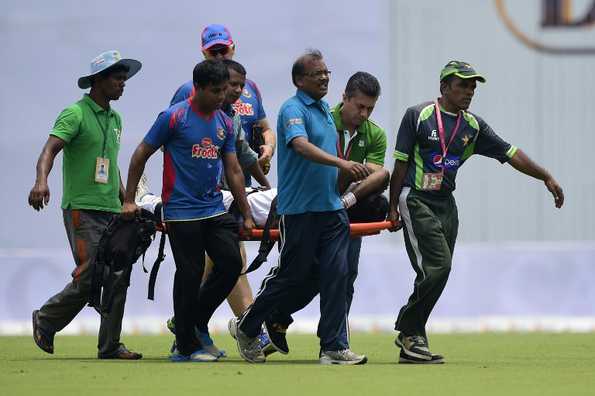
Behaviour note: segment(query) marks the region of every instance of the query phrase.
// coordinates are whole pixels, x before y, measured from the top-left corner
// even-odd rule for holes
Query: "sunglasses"
[[[217,46],[207,49],[207,51],[211,56],[215,57],[219,55],[224,56],[226,55],[232,50],[233,46]]]

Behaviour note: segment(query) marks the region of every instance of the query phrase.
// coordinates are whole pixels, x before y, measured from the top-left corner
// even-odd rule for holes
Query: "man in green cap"
[[[564,197],[562,189],[549,172],[531,160],[523,151],[501,139],[482,118],[468,111],[478,82],[486,83],[486,79],[465,62],[451,60],[442,70],[440,76],[440,99],[408,108],[403,118],[398,132],[394,156],[395,162],[390,184],[390,200],[389,219],[398,227],[402,220],[406,249],[412,266],[416,273],[413,292],[406,305],[401,308],[395,326],[399,334],[394,343],[401,348],[399,363],[443,363],[443,357],[430,352],[425,328],[429,315],[443,291],[449,275],[458,228],[458,217],[456,204],[453,195],[457,171],[471,155],[477,154],[496,159],[502,163],[508,162],[516,170],[543,181],[553,196],[557,209],[563,205]]]
[[[38,211],[49,205],[50,195],[47,179],[57,154],[63,150],[63,183],[62,208],[65,227],[76,267],[72,273],[72,281],[67,284],[64,289],[52,297],[38,310],[33,311],[33,338],[38,347],[50,354],[54,354],[54,335],[68,325],[88,302],[96,260],[95,256],[101,236],[112,219],[120,213],[124,192],[117,163],[122,127],[121,117],[110,105],[110,101],[118,100],[123,93],[126,81],[140,70],[142,63],[133,59],[123,59],[118,51],[105,51],[90,62],[90,73],[79,78],[78,85],[81,89],[90,88],[90,92],[77,102],[63,110],[58,117],[37,162],[36,180],[28,198],[29,205]],[[120,336],[128,283],[124,269],[113,273],[117,278],[113,286],[113,299],[111,311],[101,318],[98,340],[98,358],[137,360],[143,355],[128,350],[120,341]]]

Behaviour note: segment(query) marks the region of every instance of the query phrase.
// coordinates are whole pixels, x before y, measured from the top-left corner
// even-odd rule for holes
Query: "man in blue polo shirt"
[[[238,226],[236,220],[225,211],[218,185],[223,169],[228,183],[244,219],[243,228],[249,232],[254,225],[249,207],[244,194],[243,176],[235,152],[235,138],[230,119],[220,110],[225,97],[229,76],[228,68],[220,61],[208,60],[200,63],[194,68],[193,79],[196,92],[192,98],[177,104],[162,112],[132,156],[128,175],[127,192],[122,212],[125,217],[132,217],[139,209],[134,202],[134,194],[148,158],[160,147],[164,146],[164,164],[162,197],[164,216],[176,265],[174,284],[174,311],[176,319],[176,349],[170,357],[171,361],[213,361],[219,358],[204,350],[195,332],[195,327],[202,328],[206,326],[216,308],[223,302],[236,283],[242,267],[238,241]],[[205,251],[215,259],[216,265],[204,284],[200,284],[204,267]]]
[[[316,50],[311,50],[296,60],[292,69],[292,79],[298,90],[295,96],[286,101],[280,109],[277,128],[281,143],[278,158],[278,211],[280,215],[281,249],[278,265],[267,275],[253,304],[241,317],[230,321],[230,330],[236,338],[240,355],[249,362],[260,363],[265,362],[265,356],[257,337],[263,322],[274,309],[285,300],[295,297],[302,287],[306,285],[312,273],[320,277],[321,299],[321,316],[318,331],[321,347],[320,364],[364,364],[367,360],[366,356],[353,353],[340,334],[346,323],[346,295],[347,273],[346,256],[349,239],[349,220],[341,202],[337,187],[338,169],[348,173],[358,181],[370,174],[365,165],[337,158],[337,135],[328,103],[321,100],[327,93],[330,74],[320,52]]]

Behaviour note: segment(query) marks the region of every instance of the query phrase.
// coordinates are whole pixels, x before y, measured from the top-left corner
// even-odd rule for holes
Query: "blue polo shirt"
[[[296,94],[282,105],[278,115],[277,132],[279,141],[277,158],[278,164],[278,213],[282,215],[287,214],[300,214],[308,212],[314,212],[335,211],[343,208],[337,189],[338,168],[316,163],[308,160],[293,150],[290,144],[293,139],[300,136],[306,137],[308,141],[329,154],[336,156],[337,134],[329,106],[325,101],[313,99],[299,89]]]
[[[226,153],[235,153],[235,140],[231,120],[220,109],[209,115],[203,114],[193,108],[189,99],[181,102],[161,113],[144,139],[145,143],[155,148],[164,147],[163,187],[162,196],[165,221],[198,220],[215,216],[225,213],[219,182],[222,172],[222,156]]]

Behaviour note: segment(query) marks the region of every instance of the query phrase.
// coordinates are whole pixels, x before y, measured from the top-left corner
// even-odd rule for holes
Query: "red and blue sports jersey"
[[[262,98],[259,89],[253,81],[247,79],[243,92],[239,99],[232,105],[235,112],[241,116],[242,126],[248,142],[252,142],[252,135],[255,123],[265,118],[266,114],[262,102]],[[170,106],[185,100],[194,95],[194,86],[192,81],[189,81],[178,88],[170,102]]]
[[[190,220],[197,220],[219,215],[225,212],[219,185],[223,167],[222,162],[223,153],[235,153],[235,141],[231,120],[220,109],[209,115],[203,114],[193,107],[190,99],[178,103],[161,113],[145,137],[143,142],[155,148],[164,147],[164,160],[162,197],[165,220],[171,221]]]

